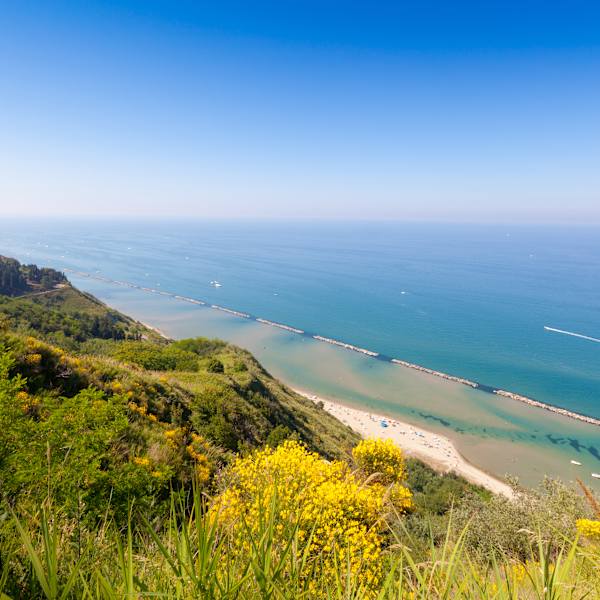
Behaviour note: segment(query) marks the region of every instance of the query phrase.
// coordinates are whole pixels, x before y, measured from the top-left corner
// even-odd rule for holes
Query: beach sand
[[[322,402],[324,409],[365,438],[392,438],[408,455],[418,458],[439,472],[454,472],[471,482],[486,488],[496,494],[500,494],[510,498],[514,496],[512,488],[507,484],[476,467],[463,458],[449,439],[434,433],[388,417],[346,406],[295,388],[295,392],[315,402]],[[387,427],[381,425],[387,422]]]

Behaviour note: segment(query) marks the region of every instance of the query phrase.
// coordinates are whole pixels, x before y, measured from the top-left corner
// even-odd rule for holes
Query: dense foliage
[[[63,297],[74,294],[73,290],[59,290],[52,296],[41,296],[30,298],[22,298],[12,299],[0,297],[0,315],[5,319],[5,324],[13,328],[31,332],[41,336],[48,340],[68,347],[72,347],[79,342],[83,342],[92,338],[117,340],[141,335],[136,331],[131,329],[128,321],[119,316],[115,311],[108,311],[98,314],[75,310],[71,312],[64,311],[61,306]]]

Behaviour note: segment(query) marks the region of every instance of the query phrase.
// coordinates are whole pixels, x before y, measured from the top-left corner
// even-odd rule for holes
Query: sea
[[[94,219],[3,219],[0,223],[0,254],[60,269],[65,268],[154,290],[154,294],[103,280],[68,274],[73,283],[114,307],[177,338],[199,336],[219,337],[250,349],[270,372],[295,388],[403,420],[450,437],[467,460],[496,476],[514,475],[527,485],[536,485],[546,475],[570,481],[578,478],[600,490],[600,482],[590,475],[600,471],[600,427],[575,420],[314,339],[318,335],[484,384],[485,388],[506,390],[600,419],[600,228],[596,226],[443,224],[392,222]],[[210,308],[213,304],[302,330],[310,335],[298,334]],[[156,292],[165,291],[206,302],[205,306],[182,301]]]

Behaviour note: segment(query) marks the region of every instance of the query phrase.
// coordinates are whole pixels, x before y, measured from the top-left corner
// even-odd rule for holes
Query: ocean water
[[[591,416],[600,417],[600,343],[546,330],[544,325],[600,339],[600,229],[591,227],[442,225],[394,223],[294,223],[238,222],[32,221],[4,220],[0,225],[0,253],[59,268],[66,267],[204,300],[360,346],[394,357],[512,391]],[[577,474],[587,480],[592,470],[600,472],[600,429],[534,408],[263,325],[171,299],[88,279],[72,277],[74,283],[131,315],[157,325],[173,336],[216,335],[250,348],[273,373],[293,385],[354,404],[395,415],[451,437],[469,460],[496,474],[514,473],[530,484],[546,473],[571,478]],[[585,463],[579,470],[568,463],[571,457]],[[216,279],[223,285],[217,289],[209,284]]]

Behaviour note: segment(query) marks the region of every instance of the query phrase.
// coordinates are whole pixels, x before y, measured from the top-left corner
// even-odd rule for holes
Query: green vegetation
[[[14,296],[21,275],[30,287],[38,272],[3,259],[12,296],[0,296],[0,598],[377,598],[600,598],[600,557],[595,535],[600,508],[558,482],[548,481],[537,491],[516,490],[517,502],[497,497],[453,474],[441,475],[387,443],[365,442],[321,408],[273,379],[248,352],[219,340],[200,338],[172,342],[60,281],[61,287],[36,296]]]
[[[40,292],[53,289],[55,286],[66,283],[66,277],[61,273],[53,269],[47,268],[39,268],[35,265],[22,265],[15,259],[0,256],[0,294],[8,296],[16,296],[28,293]]]

